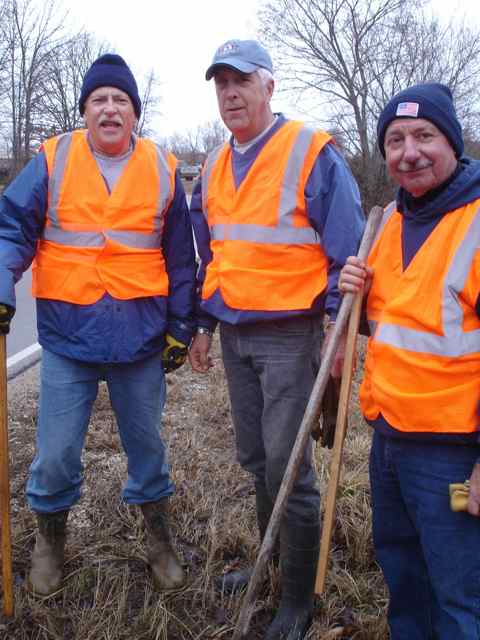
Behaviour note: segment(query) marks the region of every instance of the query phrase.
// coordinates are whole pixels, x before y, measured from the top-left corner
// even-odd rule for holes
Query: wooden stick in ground
[[[3,609],[5,616],[12,617],[14,611],[11,536],[10,523],[10,500],[9,467],[8,426],[7,397],[6,343],[6,338],[4,334],[0,334],[0,496],[1,530],[2,575],[3,597]]]
[[[323,593],[328,565],[328,561],[335,518],[335,508],[342,461],[343,446],[347,427],[347,420],[356,349],[357,335],[361,315],[363,292],[359,292],[355,297],[350,316],[347,335],[338,410],[335,431],[335,437],[330,466],[330,477],[327,490],[319,558],[315,588],[315,594]]]
[[[317,417],[337,348],[345,328],[353,304],[354,294],[346,293],[343,298],[331,337],[323,356],[321,366],[314,385],[282,482],[248,587],[237,622],[232,640],[247,638],[251,619],[255,606],[255,599],[279,531],[281,520],[285,510],[286,504],[296,478],[311,431]],[[358,255],[362,260],[366,259],[374,239],[383,214],[381,207],[374,207],[370,212]]]

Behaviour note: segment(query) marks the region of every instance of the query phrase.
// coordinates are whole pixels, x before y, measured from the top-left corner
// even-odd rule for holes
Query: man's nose
[[[226,97],[230,99],[238,96],[238,93],[236,84],[232,82],[230,82],[226,85],[225,92]]]
[[[418,144],[413,136],[406,136],[404,144],[403,157],[404,161],[411,162],[416,160],[420,157],[420,152],[418,148]]]
[[[106,102],[104,108],[106,113],[114,113],[116,110],[116,104],[112,97],[109,97]]]

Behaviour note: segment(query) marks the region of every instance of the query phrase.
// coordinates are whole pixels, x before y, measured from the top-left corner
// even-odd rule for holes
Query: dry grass
[[[10,385],[15,385],[15,401],[10,408],[10,431],[12,466],[12,508],[16,613],[12,620],[0,619],[0,640],[212,640],[231,638],[242,598],[222,595],[214,590],[212,578],[228,567],[253,562],[257,549],[252,481],[236,464],[226,388],[217,346],[216,366],[208,377],[194,376],[187,367],[168,376],[168,402],[164,424],[177,492],[172,504],[172,520],[176,543],[188,568],[189,582],[186,591],[170,596],[153,592],[144,557],[144,529],[137,509],[125,506],[119,498],[126,468],[105,388],[100,388],[84,457],[86,477],[83,498],[70,514],[65,587],[59,595],[42,601],[33,599],[23,588],[34,538],[34,519],[25,502],[24,485],[33,450],[35,425],[36,387],[24,385],[24,374]],[[356,409],[351,416],[345,456],[346,466],[340,489],[339,509],[327,594],[316,602],[315,622],[308,637],[318,639],[349,638],[357,640],[385,640],[388,636],[383,612],[386,601],[382,580],[372,557],[367,469],[369,434]],[[274,571],[260,596],[251,627],[250,640],[261,639],[279,600],[279,577]],[[326,486],[328,452],[318,448],[316,458],[322,489]]]

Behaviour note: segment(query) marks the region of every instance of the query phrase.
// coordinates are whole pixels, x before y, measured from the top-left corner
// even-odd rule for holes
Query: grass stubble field
[[[38,397],[38,365],[9,384],[9,414],[15,606],[15,617],[10,620],[0,617],[0,640],[214,640],[231,638],[242,598],[216,592],[212,578],[228,569],[254,562],[258,548],[252,479],[236,464],[228,398],[217,340],[213,351],[215,366],[207,377],[193,374],[188,365],[168,376],[168,397],[163,426],[177,491],[172,501],[172,527],[177,547],[188,571],[188,587],[178,594],[162,594],[153,592],[145,558],[143,521],[137,509],[123,504],[120,495],[127,467],[105,386],[101,385],[87,438],[84,461],[86,479],[82,499],[70,512],[64,587],[57,596],[39,601],[28,594],[23,586],[34,541],[35,519],[26,504],[24,489],[28,468],[34,454],[35,416]],[[326,594],[316,600],[314,621],[308,639],[385,640],[389,637],[385,620],[386,593],[372,551],[368,480],[368,453],[371,433],[360,417],[356,396],[357,376],[344,457],[344,469],[340,485],[337,517]],[[257,602],[248,640],[261,640],[279,602],[280,584],[278,569],[272,569]],[[315,455],[322,493],[328,481],[328,451],[318,446]]]

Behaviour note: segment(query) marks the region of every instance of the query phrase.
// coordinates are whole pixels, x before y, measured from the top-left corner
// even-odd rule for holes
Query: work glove
[[[182,366],[185,362],[187,357],[188,349],[187,345],[175,339],[174,337],[167,333],[165,337],[166,339],[166,346],[162,353],[162,362],[165,373],[171,372]]]
[[[0,304],[0,333],[5,335],[9,333],[10,327],[10,322],[13,317],[15,310],[11,306],[4,304]]]
[[[321,446],[331,449],[334,443],[336,423],[338,410],[340,389],[341,379],[330,376],[329,377],[322,401],[320,411],[319,421],[312,430],[311,434],[314,440],[318,441],[320,438]]]

